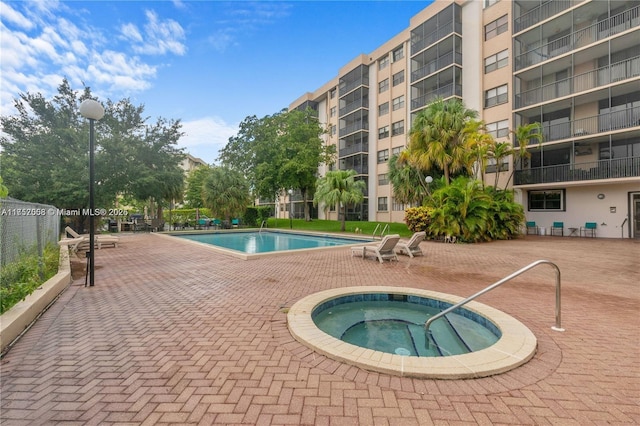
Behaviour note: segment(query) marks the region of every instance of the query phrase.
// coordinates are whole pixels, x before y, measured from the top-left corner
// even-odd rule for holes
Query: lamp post
[[[433,181],[433,177],[431,176],[426,176],[425,179],[427,194],[428,195],[430,196],[430,189],[429,191],[430,185]]]
[[[94,182],[95,178],[94,171],[94,145],[95,141],[94,126],[96,120],[100,120],[104,115],[104,109],[100,103],[91,99],[87,99],[82,102],[79,109],[80,114],[89,120],[90,124],[89,157],[89,245],[89,285],[94,287],[95,281],[95,267],[94,263],[95,237],[94,215],[95,211],[94,188]]]
[[[290,229],[292,229],[292,225],[293,207],[293,202],[292,198],[293,190],[291,189],[288,190],[290,205],[289,217],[290,219]]]

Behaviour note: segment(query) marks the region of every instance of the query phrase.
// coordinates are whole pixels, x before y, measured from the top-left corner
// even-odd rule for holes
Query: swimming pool
[[[464,309],[456,311],[463,318],[479,323],[497,337],[497,341],[481,349],[466,353],[430,356],[426,353],[420,356],[412,349],[430,351],[423,326],[403,331],[407,338],[397,341],[394,334],[388,350],[378,350],[345,341],[320,329],[312,317],[333,311],[337,305],[363,302],[367,298],[380,298],[408,300],[414,298],[427,306],[436,307],[440,311],[461,301],[462,297],[420,289],[386,286],[369,286],[332,289],[310,295],[296,302],[287,312],[287,321],[289,329],[294,338],[314,351],[333,359],[368,370],[396,375],[424,378],[455,379],[484,377],[508,371],[525,363],[535,355],[538,341],[530,330],[514,318],[498,310],[474,301],[465,305]],[[340,330],[336,329],[334,334],[341,334],[359,322],[356,312],[354,319],[345,321]],[[461,324],[467,321],[447,315],[456,330],[461,330]],[[436,337],[434,345],[451,347],[446,338]],[[434,322],[433,330],[439,322],[439,328],[449,326],[441,320]],[[375,320],[375,314],[370,312],[363,315]],[[470,345],[476,345],[468,339]]]
[[[301,250],[312,250],[327,249],[357,244],[370,243],[372,239],[354,238],[324,234],[300,233],[302,232],[241,230],[239,231],[224,231],[204,233],[180,234],[170,234],[182,239],[207,245],[238,257],[249,259],[257,256],[291,252]]]

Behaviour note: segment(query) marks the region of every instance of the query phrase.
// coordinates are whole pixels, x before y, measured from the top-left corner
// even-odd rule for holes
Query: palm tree
[[[414,204],[421,205],[424,198],[427,194],[424,179],[417,169],[413,168],[405,160],[406,149],[399,154],[392,156],[389,160],[389,167],[388,174],[389,180],[393,186],[393,194],[396,201],[407,205]]]
[[[237,171],[222,167],[212,167],[204,180],[202,190],[203,200],[206,207],[210,209],[212,215],[230,220],[233,217],[237,217],[243,214],[250,203],[250,194],[248,181]]]
[[[505,190],[508,187],[509,183],[514,175],[516,169],[516,165],[519,163],[520,168],[524,167],[524,162],[532,156],[528,148],[532,140],[537,140],[540,145],[543,141],[542,127],[540,123],[535,122],[528,124],[518,126],[515,131],[510,131],[518,143],[518,149],[514,151],[515,157],[513,162],[514,166],[505,186]]]
[[[342,206],[341,231],[345,232],[346,224],[346,217],[347,205],[359,203],[364,200],[364,192],[366,188],[365,182],[361,180],[354,180],[357,173],[355,170],[338,170],[334,171],[330,171],[322,178],[318,180],[316,190],[313,201],[314,205],[318,205],[318,203],[322,203],[326,206]]]
[[[494,189],[497,189],[499,177],[502,170],[504,159],[514,154],[513,146],[508,142],[495,142],[487,155],[495,160],[496,171],[495,172]]]
[[[466,141],[471,129],[479,127],[472,123],[477,117],[478,113],[465,107],[460,99],[451,99],[447,101],[437,99],[419,112],[414,121],[409,134],[409,150],[410,162],[419,169],[427,170],[435,166],[443,170],[446,185],[451,182],[451,174],[461,170],[469,168],[469,151]]]

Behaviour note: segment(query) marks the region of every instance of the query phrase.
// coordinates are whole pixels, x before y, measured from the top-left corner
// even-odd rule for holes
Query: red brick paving
[[[1,361],[1,403],[0,422],[3,426],[45,424],[132,424],[379,425],[478,424],[640,424],[640,243],[635,241],[531,236],[518,240],[475,245],[421,243],[428,255],[391,264],[351,257],[348,249],[245,261],[215,253],[194,245],[148,234],[122,236],[120,248],[97,250],[96,287],[84,288],[84,277],[76,280]],[[476,380],[423,380],[373,373],[327,359],[295,341],[287,331],[285,308],[312,292],[343,286],[378,285],[407,286],[467,296],[539,258],[556,262],[562,271],[562,323],[565,333],[554,332],[554,272],[544,264],[478,300],[509,313],[527,325],[538,338],[538,351],[530,362],[511,372]]]

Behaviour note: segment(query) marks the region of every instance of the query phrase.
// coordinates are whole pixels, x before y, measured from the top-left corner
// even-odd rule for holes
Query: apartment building
[[[322,166],[321,175],[331,167],[356,170],[367,185],[364,203],[348,209],[348,220],[403,222],[405,205],[396,202],[388,175],[388,159],[405,148],[413,117],[436,97],[462,99],[467,108],[476,110],[495,139],[519,145],[510,132],[518,126],[536,122],[542,125],[544,139],[529,146],[530,157],[522,162],[504,164],[498,177],[499,185],[512,187],[525,209],[527,220],[533,221],[548,234],[554,221],[563,223],[559,235],[578,235],[587,222],[596,223],[596,237],[640,238],[640,4],[635,0],[455,0],[434,2],[410,19],[407,28],[369,54],[361,54],[338,70],[337,76],[316,90],[305,94],[290,104],[290,108],[312,108],[318,112],[319,121],[330,128],[324,143],[336,145],[338,156],[336,164]],[[338,219],[337,211],[319,206],[319,218]],[[497,167],[491,164],[484,179],[493,184]]]

